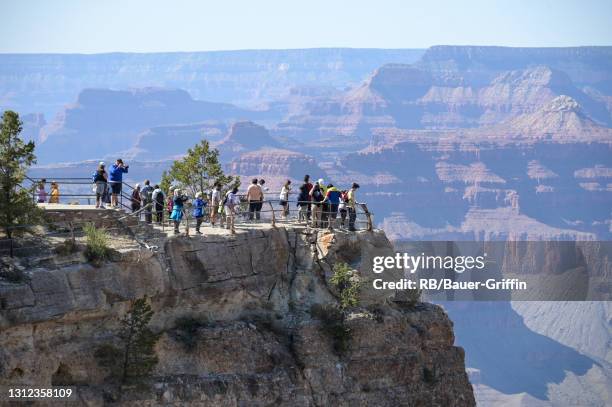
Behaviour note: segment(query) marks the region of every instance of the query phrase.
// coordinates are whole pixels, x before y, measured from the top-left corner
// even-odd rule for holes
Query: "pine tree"
[[[0,133],[0,226],[10,240],[17,231],[24,230],[16,226],[31,225],[37,221],[40,214],[32,198],[32,191],[26,188],[23,184],[28,167],[36,161],[34,153],[35,146],[33,141],[26,143],[18,136],[22,130],[22,123],[17,113],[12,111],[5,111],[2,117],[2,125]],[[11,257],[13,253],[11,244]]]
[[[120,346],[106,345],[101,346],[96,350],[95,355],[100,365],[104,367],[110,368],[111,372],[116,378],[120,378],[122,384],[146,376],[151,373],[158,361],[154,348],[160,335],[152,332],[148,326],[153,315],[153,312],[146,297],[135,300],[130,309],[121,322],[121,328],[117,336],[120,341]]]
[[[219,150],[210,147],[208,140],[203,140],[187,151],[186,156],[179,160],[174,161],[170,169],[162,175],[161,187],[167,190],[172,185],[176,185],[183,189],[185,189],[190,196],[194,196],[198,192],[203,192],[212,189],[215,183],[218,182],[228,188],[235,186],[239,186],[240,181],[238,177],[226,176],[219,161]]]

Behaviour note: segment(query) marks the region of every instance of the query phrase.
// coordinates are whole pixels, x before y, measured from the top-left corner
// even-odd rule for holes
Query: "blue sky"
[[[612,45],[612,0],[458,0],[454,1],[348,0],[215,0],[103,0],[1,0],[0,5],[2,20],[0,27],[0,52],[54,52],[69,53],[182,51],[281,48],[344,47],[393,48],[425,48],[436,44],[533,46]]]

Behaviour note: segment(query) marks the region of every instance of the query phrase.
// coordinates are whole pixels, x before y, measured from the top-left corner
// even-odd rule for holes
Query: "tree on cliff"
[[[204,192],[210,190],[217,181],[227,188],[238,186],[240,182],[239,177],[226,176],[219,161],[219,153],[217,149],[211,148],[208,140],[203,140],[187,151],[186,156],[179,160],[174,161],[171,167],[168,171],[163,173],[161,184],[162,188],[166,190],[172,185],[176,185],[182,189],[187,190],[188,194],[193,197],[198,192]]]
[[[17,113],[12,111],[5,111],[2,117],[2,125],[0,133],[0,225],[9,239],[13,237],[16,231],[24,230],[20,226],[32,224],[38,219],[38,210],[32,199],[31,191],[25,188],[23,184],[28,167],[35,162],[36,158],[34,154],[35,145],[32,141],[25,143],[19,136],[22,130],[22,123]],[[10,255],[12,256],[12,243]]]
[[[148,326],[153,315],[153,313],[146,296],[134,301],[130,309],[121,322],[121,328],[117,336],[120,341],[119,347],[110,344],[99,346],[95,352],[95,356],[101,366],[109,368],[114,379],[118,379],[122,383],[126,383],[132,380],[148,375],[158,362],[154,347],[160,335],[152,332]]]

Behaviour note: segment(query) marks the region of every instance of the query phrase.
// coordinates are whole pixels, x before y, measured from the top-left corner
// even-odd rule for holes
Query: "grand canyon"
[[[127,181],[158,180],[170,163],[203,138],[209,140],[219,151],[226,171],[242,178],[263,177],[274,191],[288,178],[298,184],[305,173],[346,188],[353,182],[360,183],[359,199],[367,202],[378,228],[382,229],[397,249],[410,240],[553,240],[606,241],[612,239],[612,47],[524,48],[469,46],[437,46],[426,49],[331,49],[236,51],[189,53],[68,55],[50,54],[0,54],[0,108],[19,111],[24,122],[23,137],[35,141],[38,161],[29,174],[35,177],[88,177],[99,160],[109,162],[121,157],[131,165]],[[454,324],[457,344],[465,349],[466,367],[479,404],[504,403],[520,406],[577,405],[608,406],[612,397],[612,306],[610,302],[446,302],[441,304]]]

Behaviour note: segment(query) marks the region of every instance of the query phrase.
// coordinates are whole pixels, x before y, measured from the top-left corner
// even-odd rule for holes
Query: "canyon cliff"
[[[371,289],[371,257],[394,253],[383,231],[350,234],[317,232],[289,227],[243,231],[234,236],[223,234],[192,238],[181,236],[158,239],[159,249],[156,253],[123,242],[116,260],[95,267],[82,260],[82,255],[50,256],[40,252],[22,257],[20,265],[29,277],[25,283],[0,282],[0,383],[4,385],[50,385],[62,383],[77,386],[81,405],[100,405],[111,401],[122,405],[287,405],[382,405],[474,406],[474,397],[465,370],[463,349],[454,346],[452,324],[440,307],[423,303],[408,303],[390,293]],[[159,361],[153,373],[140,386],[124,388],[119,392],[109,384],[109,370],[98,366],[94,357],[95,346],[111,341],[121,319],[134,299],[147,295],[155,313],[150,327],[161,336],[155,349]],[[338,293],[330,283],[334,263],[343,261],[356,271],[364,283],[359,295],[359,305],[346,313],[345,326],[350,335],[347,348],[340,352],[326,328],[329,318],[326,306],[336,303]],[[198,321],[186,342],[184,329],[177,321],[187,318]]]

